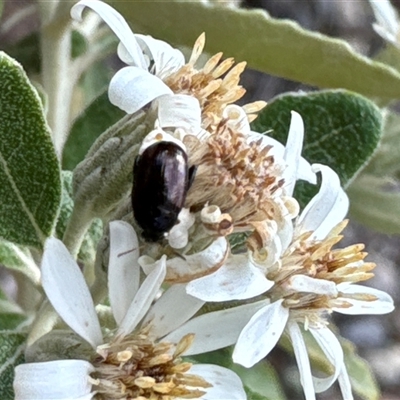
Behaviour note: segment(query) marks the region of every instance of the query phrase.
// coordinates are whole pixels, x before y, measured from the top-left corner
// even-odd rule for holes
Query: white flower
[[[314,169],[320,171],[322,175],[321,189],[304,210],[298,220],[289,245],[281,250],[280,260],[268,268],[267,275],[275,284],[267,295],[273,302],[259,310],[241,332],[233,354],[233,360],[249,368],[269,354],[285,331],[291,339],[299,369],[306,400],[315,399],[315,394],[326,390],[338,379],[341,387],[343,398],[349,400],[353,398],[340,344],[337,338],[327,326],[326,316],[333,311],[351,315],[360,314],[384,314],[393,311],[393,301],[389,295],[381,291],[352,283],[368,279],[374,264],[362,262],[367,253],[362,253],[363,246],[356,245],[343,249],[331,249],[341,238],[339,234],[346,224],[341,222],[347,211],[348,201],[337,176],[329,167],[314,164]],[[334,374],[326,378],[316,378],[312,376],[306,346],[299,325],[303,325],[305,330],[310,332],[334,367]]]
[[[74,20],[81,21],[83,10],[88,7],[95,11],[115,33],[119,39],[118,56],[128,65],[117,72],[112,79],[109,86],[109,101],[129,114],[134,113],[155,100],[154,108],[158,109],[158,117],[161,128],[178,127],[189,129],[200,126],[201,121],[201,114],[199,102],[195,97],[184,94],[176,94],[162,81],[172,73],[180,69],[184,64],[184,55],[178,50],[173,48],[167,43],[148,36],[133,33],[125,20],[119,13],[106,3],[96,0],[81,0],[71,8],[71,15]]]
[[[90,361],[80,360],[63,360],[19,365],[15,371],[14,387],[16,400],[81,399],[91,399],[97,392],[103,393],[106,399],[120,398],[122,390],[143,390],[141,394],[145,398],[153,390],[169,390],[170,398],[178,398],[171,387],[159,380],[155,382],[148,370],[144,376],[132,366],[139,352],[141,362],[156,365],[158,373],[163,370],[170,377],[171,370],[181,374],[180,393],[190,393],[198,398],[217,399],[225,398],[244,399],[245,395],[240,379],[231,371],[215,365],[192,365],[178,361],[181,354],[196,354],[216,348],[215,335],[210,338],[203,332],[193,330],[186,336],[176,337],[175,343],[168,343],[163,337],[174,334],[177,328],[186,322],[200,309],[204,302],[187,295],[182,285],[175,285],[169,289],[153,304],[165,277],[165,257],[161,258],[154,269],[139,287],[140,268],[137,263],[139,246],[135,232],[129,224],[116,220],[110,224],[110,259],[108,273],[109,299],[117,328],[115,332],[103,335],[90,293],[79,268],[61,241],[50,237],[46,243],[42,264],[42,277],[43,287],[51,303],[66,324],[91,345],[98,355]],[[136,373],[133,389],[130,375]],[[146,348],[153,349],[151,355],[146,355]],[[222,346],[227,346],[222,339]]]
[[[399,40],[399,21],[397,13],[395,9],[389,0],[369,0],[371,6],[373,10],[377,23],[374,23],[373,26],[374,30],[385,40],[390,43],[399,48],[400,47]]]
[[[282,218],[264,222],[262,229],[269,237],[269,254],[264,263],[268,265],[274,263],[280,255],[281,250],[289,244],[292,238],[293,228],[292,220],[297,216],[298,209],[295,201],[291,198],[296,180],[303,179],[316,184],[316,175],[307,161],[301,157],[304,129],[302,118],[298,113],[292,111],[292,117],[286,147],[269,137],[250,131],[250,127],[243,111],[238,106],[229,106],[228,111],[231,115],[232,124],[241,124],[243,133],[252,141],[261,141],[260,146],[273,145],[271,151],[276,163],[282,165],[284,183],[283,188],[283,193],[276,192],[273,202],[276,211],[280,210],[279,214]],[[221,267],[216,272],[190,281],[187,286],[188,293],[205,301],[218,301],[241,300],[258,296],[271,288],[274,283],[267,279],[265,266],[259,264],[249,249],[248,254],[230,255]],[[236,120],[232,118],[233,111],[237,114]],[[174,260],[169,263],[174,267]],[[176,265],[180,264],[178,259]],[[196,275],[200,271],[196,270]]]

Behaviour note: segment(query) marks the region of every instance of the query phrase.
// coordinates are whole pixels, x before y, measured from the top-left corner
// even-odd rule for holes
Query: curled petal
[[[304,134],[304,124],[300,114],[294,111],[291,111],[291,119],[288,136],[287,143],[285,149],[284,155],[284,159],[287,165],[283,176],[285,183],[285,193],[290,197],[293,193],[294,189],[297,178],[299,165],[301,154],[303,142]]]
[[[296,322],[290,322],[288,325],[288,330],[292,343],[295,356],[300,374],[300,378],[306,400],[316,400],[312,377],[310,364],[305,343],[300,330]]]
[[[154,74],[161,79],[176,71],[184,65],[185,61],[183,54],[178,50],[174,48],[166,42],[159,40],[147,35],[136,34],[135,37],[141,48],[144,52],[154,64]]]
[[[150,309],[145,318],[142,325],[144,326],[151,325],[150,334],[157,338],[164,336],[180,326],[191,318],[203,305],[204,301],[198,299],[187,294],[185,285],[181,284],[177,284],[170,287]]]
[[[59,240],[54,238],[49,238],[46,242],[42,262],[42,280],[43,288],[52,305],[60,316],[68,326],[95,348],[102,342],[102,335],[98,319],[95,310],[92,298],[81,271],[63,243]]]
[[[189,282],[187,286],[187,293],[202,300],[214,302],[248,299],[259,295],[265,292],[273,286],[273,282],[268,280],[260,269],[254,266],[247,255],[232,255],[219,270],[210,275]]]
[[[242,400],[247,398],[243,385],[239,377],[231,370],[217,365],[205,364],[194,364],[188,373],[197,375],[201,377],[213,386],[206,388],[200,388],[206,392],[204,399],[211,400],[219,400],[223,399],[238,400]]]
[[[143,56],[142,51],[133,33],[123,17],[115,10],[110,6],[104,2],[95,0],[81,0],[71,8],[71,17],[78,21],[82,21],[82,14],[85,7],[88,7],[95,11],[114,32],[119,39],[123,44],[132,61],[133,64],[143,69],[147,69],[145,58]]]
[[[112,221],[110,224],[110,254],[108,272],[108,276],[109,298],[115,320],[120,324],[128,309],[139,287],[140,273],[140,267],[137,261],[139,257],[139,245],[136,233],[131,225],[123,221]]]
[[[338,305],[336,307],[332,307],[333,310],[340,313],[350,315],[363,315],[386,314],[392,312],[394,309],[394,305],[392,297],[390,295],[383,291],[369,287],[360,285],[346,283],[342,283],[337,286],[339,293],[340,291],[337,301]]]
[[[343,364],[342,370],[340,374],[339,375],[338,380],[342,395],[342,398],[346,400],[353,400],[354,398],[352,392],[351,384],[350,380],[345,364]]]
[[[184,283],[202,276],[212,273],[222,266],[227,256],[229,245],[224,237],[220,237],[212,243],[209,247],[202,251],[193,255],[185,256],[185,259],[178,257],[167,260],[167,268],[166,281],[176,283]],[[147,274],[154,269],[154,260],[146,255],[139,258],[139,262],[146,274]]]
[[[167,86],[158,78],[146,71],[140,68],[133,66],[123,68],[116,73],[111,80],[108,91],[110,102],[130,115],[134,113],[158,97],[163,95],[172,94],[171,89]]]
[[[257,302],[219,311],[207,313],[190,320],[180,327],[162,339],[163,341],[177,343],[187,334],[195,334],[194,341],[190,348],[185,353],[185,355],[191,355],[204,353],[226,347],[235,343],[241,331],[255,313],[261,308],[265,307],[269,302],[264,300]]]
[[[189,95],[179,94],[169,94],[158,97],[154,105],[158,108],[158,117],[160,128],[182,128],[190,132],[198,132],[201,127],[201,110],[199,102],[195,97]]]
[[[343,351],[339,342],[337,338],[330,329],[326,328],[321,328],[317,329],[309,328],[310,333],[311,333],[328,359],[332,364],[334,368],[334,374],[326,378],[317,378],[313,377],[314,389],[316,393],[320,393],[327,390],[338,378],[343,368],[345,368],[344,364]]]
[[[94,368],[89,362],[81,360],[60,360],[56,361],[44,362],[39,363],[21,364],[15,368],[14,388],[15,396],[15,400],[30,400],[34,399],[47,400],[87,400],[91,399],[95,395],[91,393],[92,384],[89,381],[89,374],[93,372]]]
[[[227,126],[232,128],[234,130],[246,135],[250,135],[250,127],[246,113],[241,106],[231,104],[231,105],[226,106],[223,112],[223,118],[227,120]]]
[[[236,344],[232,357],[234,362],[242,365],[247,368],[251,367],[267,355],[275,346],[282,334],[286,326],[289,316],[289,310],[281,305],[284,300],[280,300],[264,307],[254,314],[248,323],[241,332]]]
[[[117,331],[116,336],[121,338],[132,332],[133,330],[141,320],[145,316],[158,292],[165,278],[166,269],[165,260],[166,256],[163,256],[155,265],[153,270],[146,278],[137,292]]]
[[[322,239],[330,232],[333,227],[343,220],[348,210],[348,199],[340,185],[340,181],[338,175],[330,167],[319,164],[314,164],[313,168],[315,172],[321,172],[322,176],[321,186],[319,192],[311,200],[300,215],[298,223],[301,231],[312,231],[317,238]]]
[[[172,248],[179,249],[184,248],[188,244],[189,234],[189,230],[193,225],[195,221],[195,218],[188,208],[183,208],[180,212],[178,218],[179,223],[174,226],[168,233],[168,240],[169,244]]]

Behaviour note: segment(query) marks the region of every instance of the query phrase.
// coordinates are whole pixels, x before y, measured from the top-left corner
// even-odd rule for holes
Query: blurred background
[[[376,376],[382,391],[382,400],[400,400],[400,240],[398,236],[389,236],[375,231],[352,219],[346,231],[345,245],[363,242],[369,254],[368,260],[376,263],[375,278],[365,283],[387,292],[394,298],[397,309],[391,314],[384,316],[334,316],[334,320],[343,336],[349,339],[357,346],[359,354],[369,362]],[[265,9],[275,18],[288,18],[296,21],[305,28],[348,41],[360,53],[373,57],[383,47],[383,40],[372,30],[373,15],[368,1],[335,0],[249,0],[241,2],[240,7]],[[0,50],[4,50],[21,62],[32,78],[39,72],[40,66],[38,47],[38,37],[34,34],[40,27],[36,1],[22,1],[6,0],[0,26]],[[241,102],[246,103],[256,100],[268,100],[283,92],[302,90],[308,91],[315,89],[295,82],[267,75],[256,71],[248,70],[243,74],[242,85],[248,90]],[[298,374],[293,358],[277,348],[271,355],[269,359],[277,368],[283,378],[287,399],[300,399],[302,395],[294,385],[294,375]],[[0,284],[5,291],[14,297],[23,301],[23,293],[16,293],[14,278],[0,268]],[[332,400],[341,398],[337,386],[318,396],[318,400]],[[119,65],[116,57],[111,56],[107,61],[107,66],[112,69]],[[393,5],[400,6],[400,0],[392,1]]]

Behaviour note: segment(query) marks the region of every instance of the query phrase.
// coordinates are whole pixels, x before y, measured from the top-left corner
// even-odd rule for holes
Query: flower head
[[[328,316],[334,311],[346,314],[383,314],[393,311],[393,301],[389,295],[378,290],[358,285],[357,282],[369,279],[375,265],[364,261],[365,255],[362,245],[356,245],[341,249],[332,248],[343,238],[340,234],[347,222],[342,220],[347,210],[348,202],[335,173],[326,166],[314,166],[321,171],[323,180],[320,192],[311,201],[299,218],[291,235],[290,243],[282,249],[278,260],[265,269],[267,276],[274,284],[266,295],[272,302],[256,313],[240,334],[233,356],[234,361],[245,366],[250,367],[267,355],[285,331],[291,339],[300,372],[301,381],[307,399],[315,399],[315,393],[322,392],[328,388],[338,379],[341,386],[343,396],[346,400],[352,398],[351,389],[339,341],[328,327]],[[306,347],[299,325],[310,332],[334,367],[334,373],[326,378],[316,378],[312,376]]]
[[[162,339],[191,317],[205,303],[187,295],[183,287],[179,285],[170,288],[153,304],[154,299],[158,293],[165,276],[165,258],[161,259],[152,272],[139,287],[138,248],[137,236],[129,224],[115,220],[111,225],[110,262],[108,272],[109,297],[112,311],[117,326],[115,330],[102,330],[88,289],[78,266],[60,241],[54,238],[47,240],[42,265],[42,279],[44,289],[50,301],[65,323],[92,346],[93,352],[89,357],[82,355],[82,359],[52,361],[48,362],[24,364],[17,367],[14,385],[16,399],[49,398],[71,399],[92,398],[96,393],[98,398],[109,399],[135,398],[166,399],[186,397],[195,398],[221,398],[229,389],[229,395],[241,400],[245,396],[239,378],[227,369],[211,365],[195,365],[182,361],[181,355],[202,352],[202,345],[210,346],[200,332],[201,341],[196,341],[195,330],[173,342]]]

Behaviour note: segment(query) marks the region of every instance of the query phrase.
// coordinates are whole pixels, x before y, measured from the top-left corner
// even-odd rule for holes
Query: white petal
[[[163,257],[157,262],[153,271],[149,274],[141,285],[138,291],[117,331],[116,336],[119,337],[123,337],[132,332],[136,326],[148,311],[151,304],[158,292],[164,280],[166,271],[165,256],[161,256]]]
[[[217,269],[222,265],[228,250],[228,245],[227,241],[224,237],[220,237],[213,242],[209,247],[202,251],[185,257],[185,259],[178,257],[167,260],[167,270],[166,281],[177,283],[183,283],[212,272]],[[139,258],[139,262],[146,274],[153,270],[154,266],[154,260],[146,255]]]
[[[130,115],[134,113],[158,97],[164,95],[173,93],[159,78],[142,69],[134,66],[122,68],[114,75],[110,82],[108,94],[110,102]]]
[[[288,284],[290,288],[295,291],[312,293],[331,296],[336,296],[338,292],[337,288],[335,283],[324,279],[317,279],[310,277],[302,275],[295,275],[289,279]]]
[[[339,293],[338,301],[343,301],[351,304],[351,306],[343,307],[332,307],[333,310],[340,313],[350,315],[361,315],[386,314],[392,312],[394,309],[394,305],[392,297],[390,295],[383,291],[365,286],[345,283],[337,285],[339,292],[344,293],[342,297]],[[364,295],[371,296],[377,299],[369,301],[361,299],[355,299],[347,297],[346,295],[352,296],[357,295]]]
[[[340,374],[338,378],[338,380],[340,387],[342,395],[343,400],[353,400],[354,398],[352,392],[351,384],[349,376],[345,365],[343,364],[342,372]]]
[[[139,245],[136,233],[131,225],[123,221],[112,221],[110,224],[110,254],[108,272],[108,278],[109,298],[115,320],[119,326],[124,317],[139,287],[140,273],[140,267],[137,261],[139,257]]]
[[[197,132],[201,127],[201,110],[199,102],[195,97],[182,94],[171,94],[169,95],[165,95],[158,97],[155,103],[158,108],[158,119],[161,128],[182,128],[188,131]]]
[[[320,393],[326,390],[337,380],[339,375],[344,367],[343,353],[342,348],[337,338],[330,329],[326,328],[322,328],[318,329],[309,328],[310,333],[311,333],[328,359],[333,365],[335,370],[334,374],[326,378],[317,378],[313,377],[314,385],[314,389],[316,393]]]
[[[301,332],[296,322],[289,322],[288,326],[288,330],[292,343],[295,356],[299,369],[301,382],[305,396],[306,400],[315,400],[315,395],[312,377],[310,364],[308,355],[304,340]]]
[[[177,284],[170,287],[150,309],[144,320],[143,325],[151,324],[152,327],[150,333],[157,338],[164,336],[180,326],[187,321],[203,306],[204,302],[187,294],[185,285],[181,284]]]
[[[21,364],[15,368],[14,388],[15,394],[15,400],[65,400],[90,399],[95,395],[90,393],[92,385],[89,383],[88,376],[94,371],[94,367],[88,362],[81,360],[60,360],[40,363]]]
[[[81,21],[82,19],[82,13],[85,7],[88,7],[95,11],[113,31],[123,44],[135,65],[146,70],[147,66],[140,47],[135,38],[135,36],[122,16],[110,6],[102,1],[92,0],[81,0],[71,8],[71,17],[76,20]]]
[[[376,19],[379,24],[384,30],[389,32],[393,35],[396,36],[399,29],[399,26],[397,14],[393,6],[389,0],[369,0],[370,4],[372,8]]]
[[[214,302],[248,299],[259,295],[265,292],[272,287],[274,283],[266,278],[264,273],[258,268],[253,265],[245,253],[240,255],[234,255],[230,256],[223,266],[214,273],[210,275],[189,282],[187,286],[187,293],[202,300]]]
[[[397,39],[397,35],[395,35],[381,26],[375,23],[373,23],[372,26],[376,33],[380,36],[386,41],[392,44],[398,48],[399,48],[399,44]]]
[[[172,227],[168,234],[168,242],[171,247],[175,249],[179,249],[184,248],[188,244],[189,238],[189,230],[193,225],[195,221],[195,217],[194,214],[190,213],[190,210],[184,207],[180,212],[178,216],[178,224]]]
[[[174,72],[184,65],[185,61],[183,54],[179,50],[175,49],[166,42],[156,39],[146,35],[137,34],[135,37],[142,49],[154,63],[154,71],[155,75],[162,79],[166,77],[173,72]]]
[[[162,141],[166,141],[171,142],[182,148],[186,153],[186,147],[182,141],[171,134],[163,130],[159,127],[156,128],[147,134],[143,140],[140,147],[139,151],[139,155],[143,154],[146,149],[156,143]]]
[[[289,315],[289,310],[281,305],[284,300],[279,300],[263,308],[253,315],[249,322],[241,332],[234,350],[232,357],[233,361],[246,367],[247,369],[251,367],[267,355],[275,346],[284,331]]]
[[[232,104],[225,107],[223,111],[222,117],[227,120],[226,125],[239,132],[245,135],[249,135],[251,131],[250,132],[250,127],[247,115],[243,108],[237,105]]]
[[[303,143],[304,133],[304,124],[300,114],[294,111],[291,111],[291,119],[287,141],[284,154],[284,159],[286,162],[287,166],[284,172],[283,177],[285,181],[285,193],[290,197],[293,193],[294,189],[297,178],[297,174],[302,147]]]
[[[322,176],[322,180],[320,189],[317,195],[313,197],[303,211],[299,218],[298,225],[301,231],[313,231],[316,237],[321,239],[325,237],[328,232],[335,226],[342,221],[348,210],[348,200],[346,195],[341,188],[338,174],[329,167],[319,164],[314,164],[313,168],[315,172],[321,171]]]
[[[99,323],[88,287],[78,266],[63,243],[59,240],[54,238],[49,238],[46,242],[42,262],[42,280],[43,288],[52,305],[60,316],[68,326],[95,348],[102,343],[102,336]]]
[[[206,400],[220,400],[224,399],[235,400],[245,400],[247,397],[240,379],[236,373],[226,368],[217,365],[205,364],[196,364],[191,367],[188,373],[200,376],[213,386],[209,388],[201,389],[206,391],[206,393],[202,399]]]
[[[235,343],[241,331],[251,318],[258,310],[266,305],[267,301],[263,300],[258,302],[236,307],[230,309],[213,312],[205,314],[190,320],[179,328],[163,338],[163,341],[177,343],[181,340],[182,337],[188,334],[195,334],[194,342],[185,355],[190,355],[199,354],[219,349],[231,345]]]

